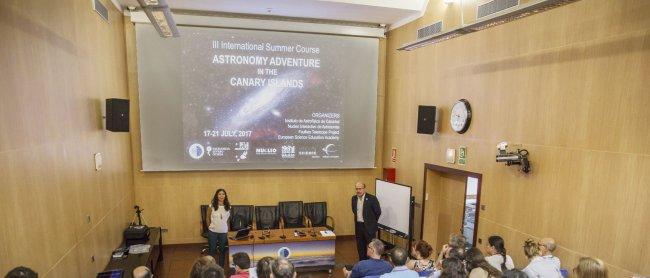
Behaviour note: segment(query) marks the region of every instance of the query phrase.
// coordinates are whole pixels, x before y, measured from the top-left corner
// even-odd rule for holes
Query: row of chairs
[[[320,202],[304,203],[301,201],[288,201],[284,202],[279,202],[277,206],[231,205],[229,224],[229,231],[235,231],[249,227],[260,230],[267,229],[290,228],[321,227],[326,227],[327,229],[334,230],[334,219],[327,215],[327,206],[326,202]],[[202,224],[202,236],[207,238],[208,229],[209,205],[200,205]]]

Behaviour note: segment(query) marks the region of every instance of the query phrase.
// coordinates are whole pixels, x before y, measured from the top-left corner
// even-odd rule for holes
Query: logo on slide
[[[328,144],[327,146],[322,149],[327,156],[328,156],[332,154],[336,153],[335,145],[333,144]]]
[[[277,254],[279,257],[290,258],[291,252],[291,250],[287,247],[282,247],[278,250]]]
[[[191,145],[190,146],[188,152],[190,156],[194,159],[200,159],[205,154],[204,147],[200,144],[196,143]]]

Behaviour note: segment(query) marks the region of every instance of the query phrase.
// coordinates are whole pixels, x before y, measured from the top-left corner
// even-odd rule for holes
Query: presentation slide
[[[377,97],[378,39],[327,35],[180,26],[181,38],[160,39],[149,24],[138,24],[136,28],[138,51],[138,63],[143,159],[143,170],[279,169],[324,168],[374,168],[374,157]]]

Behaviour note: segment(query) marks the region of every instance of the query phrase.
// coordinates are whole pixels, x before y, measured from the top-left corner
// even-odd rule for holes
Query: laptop
[[[111,270],[98,273],[96,277],[99,278],[122,278],[124,275],[124,271],[120,269],[114,269],[116,270]]]
[[[230,237],[230,239],[235,240],[240,240],[247,239],[249,236],[251,229],[251,227],[249,227],[242,229],[238,230],[234,237]]]

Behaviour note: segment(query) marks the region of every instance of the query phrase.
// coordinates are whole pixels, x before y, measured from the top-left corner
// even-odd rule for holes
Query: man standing
[[[381,210],[380,205],[376,197],[365,192],[366,185],[361,182],[357,182],[355,186],[356,191],[356,195],[352,197],[351,203],[355,221],[355,233],[359,258],[360,262],[362,260],[368,259],[366,252],[367,245],[377,234],[377,221],[381,214]]]

